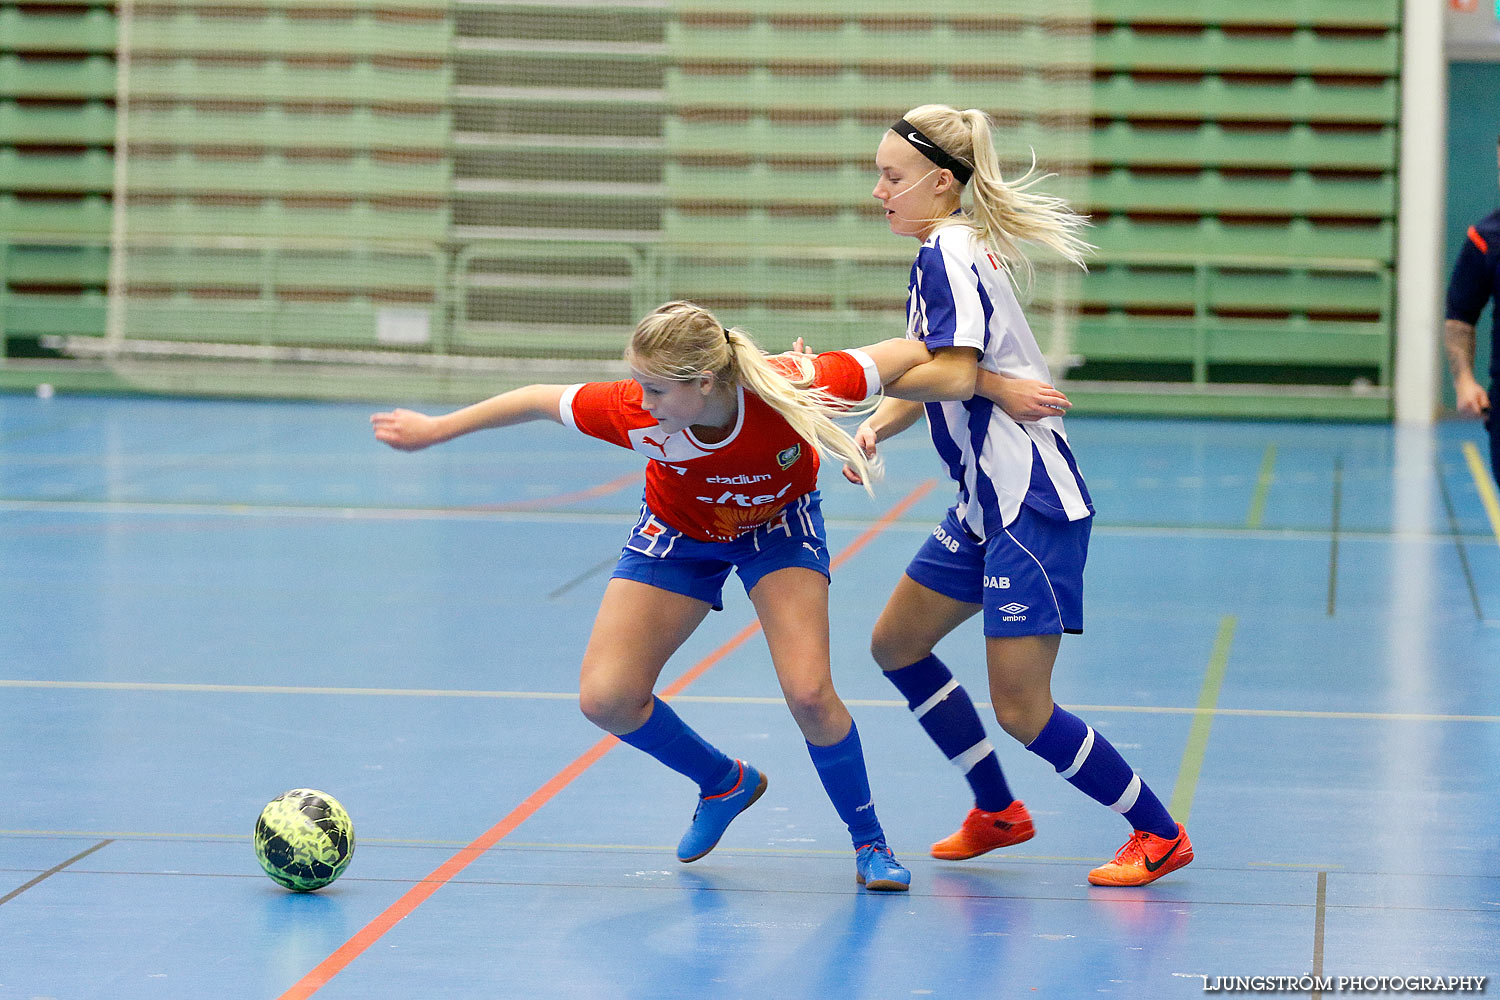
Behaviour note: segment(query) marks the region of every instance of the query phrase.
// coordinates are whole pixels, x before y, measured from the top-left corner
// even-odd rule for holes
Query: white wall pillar
[[[1446,282],[1442,272],[1444,256],[1442,244],[1446,195],[1447,67],[1444,46],[1444,4],[1438,0],[1403,0],[1399,189],[1394,376],[1394,411],[1398,424],[1431,424],[1440,406],[1439,381],[1443,304]]]

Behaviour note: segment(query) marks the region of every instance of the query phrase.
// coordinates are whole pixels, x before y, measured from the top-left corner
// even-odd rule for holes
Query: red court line
[[[613,493],[642,480],[643,474],[639,469],[610,481],[584,489],[567,493],[521,501],[492,504],[477,505],[461,508],[467,510],[500,511],[520,511],[545,508],[606,495]]]
[[[313,995],[393,927],[479,857],[533,815],[608,752],[620,740],[612,735],[604,737],[538,788],[504,818],[429,874],[281,995],[280,1000],[303,1000]],[[923,482],[864,531],[832,561],[835,569],[849,560],[936,486],[934,479]],[[753,622],[661,691],[659,696],[668,699],[683,690],[760,630],[759,622]]]

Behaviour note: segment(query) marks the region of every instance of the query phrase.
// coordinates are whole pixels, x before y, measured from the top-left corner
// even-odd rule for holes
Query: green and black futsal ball
[[[256,824],[253,838],[257,858],[268,876],[284,887],[299,892],[315,891],[335,881],[347,867],[354,849],[353,825],[348,813],[336,799],[324,792],[308,789],[293,789],[282,794],[266,805]]]

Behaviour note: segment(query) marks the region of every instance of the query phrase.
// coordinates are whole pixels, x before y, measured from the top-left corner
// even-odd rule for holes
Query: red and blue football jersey
[[[563,395],[559,411],[564,424],[583,433],[648,456],[645,497],[647,505],[664,523],[702,541],[729,541],[771,520],[785,505],[816,488],[819,459],[816,449],[793,430],[784,418],[752,392],[738,388],[738,423],[722,441],[710,444],[699,441],[689,430],[663,435],[656,420],[641,407],[642,389],[634,380],[573,385]],[[881,388],[875,364],[867,354],[850,350],[815,355],[813,385],[843,399],[860,402]],[[801,374],[794,360],[773,356],[771,363],[792,378]]]

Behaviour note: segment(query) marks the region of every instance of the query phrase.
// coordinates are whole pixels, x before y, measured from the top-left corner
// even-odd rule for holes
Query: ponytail
[[[792,378],[777,369],[744,331],[723,328],[709,311],[690,302],[674,301],[658,307],[641,320],[631,338],[626,358],[641,373],[671,381],[685,381],[708,373],[728,386],[743,385],[776,411],[798,435],[831,460],[846,463],[856,471],[871,494],[870,482],[881,474],[879,459],[869,459],[851,435],[834,419],[861,416],[873,409],[879,398],[855,405],[813,385],[814,373],[810,357],[791,355],[800,372]]]
[[[973,209],[956,218],[933,220],[940,225],[959,222],[973,226],[979,238],[1013,271],[1022,267],[1029,281],[1035,271],[1021,244],[1029,243],[1048,247],[1070,262],[1086,268],[1086,257],[1096,248],[1080,236],[1089,220],[1073,211],[1065,200],[1032,189],[1052,175],[1038,172],[1034,151],[1031,167],[1017,179],[1007,182],[1002,175],[992,136],[993,123],[989,115],[976,109],[960,111],[945,105],[931,104],[912,109],[904,117],[951,156],[973,167],[973,174],[965,186],[971,197]]]

